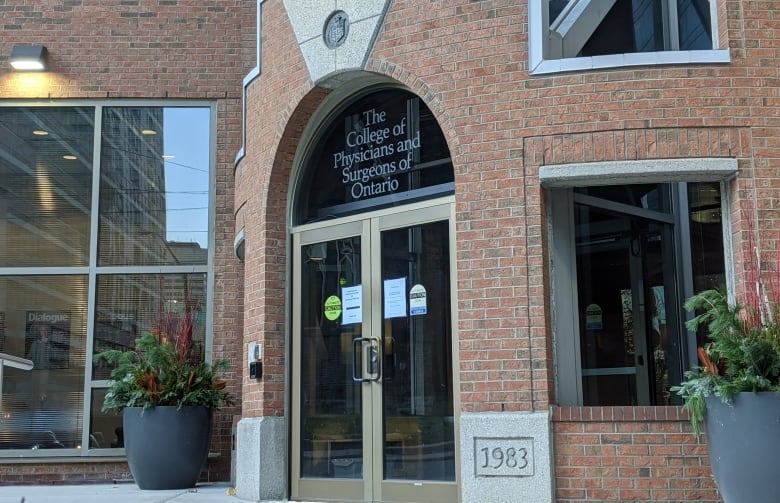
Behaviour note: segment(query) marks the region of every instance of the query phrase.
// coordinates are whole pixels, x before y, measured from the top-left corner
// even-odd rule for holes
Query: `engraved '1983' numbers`
[[[488,447],[484,447],[480,450],[483,457],[482,459],[484,462],[481,466],[482,469],[489,468],[500,470],[502,467],[521,470],[527,467],[528,463],[528,452],[526,448],[521,448],[517,449],[513,447],[501,448],[503,447],[495,447],[491,449]]]
[[[530,437],[474,437],[474,449],[473,454],[475,477],[529,477],[534,476],[534,439]]]

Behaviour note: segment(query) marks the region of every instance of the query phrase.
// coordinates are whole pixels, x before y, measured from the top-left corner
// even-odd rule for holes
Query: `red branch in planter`
[[[185,361],[191,359],[192,339],[192,334],[194,323],[191,311],[188,308],[184,313],[168,312],[162,312],[158,318],[156,326],[152,331],[161,343],[171,343],[175,350],[177,357],[180,361]]]
[[[747,216],[748,248],[745,261],[746,284],[745,299],[745,308],[742,313],[748,329],[765,327],[775,322],[778,315],[778,304],[780,300],[777,296],[780,292],[780,273],[778,269],[778,261],[780,261],[780,242],[775,257],[774,270],[763,271],[763,267],[757,239],[758,232],[752,218]]]

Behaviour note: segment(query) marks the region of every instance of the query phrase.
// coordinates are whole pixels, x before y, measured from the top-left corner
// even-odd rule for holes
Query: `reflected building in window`
[[[167,250],[166,231],[166,193],[163,151],[164,138],[163,110],[159,108],[105,108],[103,115],[101,162],[100,217],[99,232],[101,265],[165,264],[171,262],[171,253]]]

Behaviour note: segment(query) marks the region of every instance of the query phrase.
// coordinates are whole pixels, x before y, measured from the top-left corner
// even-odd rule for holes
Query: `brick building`
[[[92,362],[92,354],[108,348],[132,347],[135,338],[158,325],[161,316],[186,310],[194,314],[196,342],[204,352],[231,360],[230,391],[241,397],[243,270],[233,251],[233,173],[235,154],[241,147],[242,79],[256,62],[255,2],[116,1],[3,2],[0,89],[0,147],[2,151],[0,195],[0,353],[23,358],[32,356],[30,349],[39,331],[48,333],[51,358],[28,371],[4,366],[0,428],[0,484],[111,482],[130,478],[121,443],[121,418],[100,412],[109,369]],[[239,405],[216,412],[213,444],[204,480],[230,480],[232,423],[240,411]],[[8,65],[13,51],[36,46],[47,48],[48,66],[45,72],[19,72]]]
[[[113,421],[96,413],[105,379],[86,356],[102,344],[118,344],[152,325],[160,299],[201,305],[204,351],[233,360],[232,385],[240,404],[218,412],[214,453],[203,479],[227,480],[231,463],[238,497],[249,500],[418,501],[643,501],[721,501],[709,472],[705,442],[694,437],[677,398],[669,390],[693,364],[702,335],[687,332],[682,301],[695,292],[724,283],[736,296],[745,289],[744,257],[755,249],[768,265],[777,249],[776,177],[779,94],[777,10],[772,2],[717,0],[328,1],[140,2],[17,2],[2,6],[6,35],[0,45],[0,58],[19,45],[46,45],[50,69],[41,75],[6,71],[0,77],[2,123],[21,143],[3,147],[2,168],[22,181],[3,194],[1,282],[34,292],[4,299],[0,352],[23,357],[33,337],[29,316],[59,316],[61,345],[69,349],[49,371],[72,381],[68,410],[80,411],[64,448],[8,444],[2,483],[127,478],[121,447],[106,446]],[[173,194],[209,194],[204,228],[174,225]],[[40,397],[35,371],[7,370],[3,411],[31,412],[6,397]],[[204,165],[168,152],[182,135],[185,147],[208,146]],[[68,154],[78,159],[95,152],[79,169],[63,163],[60,146],[88,145]],[[66,279],[83,301],[53,295]],[[258,355],[263,376],[251,379],[247,366]],[[165,184],[166,215],[159,196],[143,186]],[[203,207],[198,200],[180,203],[182,212]],[[210,181],[190,187],[205,169]],[[31,135],[58,125],[44,140]],[[69,212],[50,212],[48,203],[70,208]],[[54,410],[46,399],[33,412]],[[17,247],[32,236],[33,250]]]

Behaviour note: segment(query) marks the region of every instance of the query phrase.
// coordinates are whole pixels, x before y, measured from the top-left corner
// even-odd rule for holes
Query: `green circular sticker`
[[[332,295],[327,298],[324,305],[324,314],[327,319],[331,321],[338,319],[341,314],[342,306],[340,298],[336,295]]]

